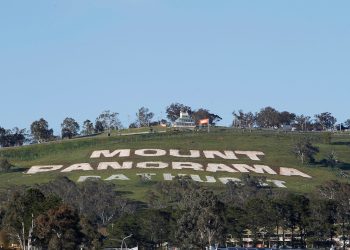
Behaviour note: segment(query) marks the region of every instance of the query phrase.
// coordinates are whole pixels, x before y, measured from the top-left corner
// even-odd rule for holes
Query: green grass
[[[345,172],[350,173],[350,134],[336,134],[332,136],[332,142],[324,145],[322,133],[313,133],[302,135],[298,133],[280,133],[268,131],[255,131],[251,133],[237,130],[218,128],[209,133],[201,132],[179,132],[157,133],[127,136],[122,136],[114,131],[110,137],[105,134],[89,138],[82,138],[14,148],[0,149],[0,157],[5,157],[16,166],[17,171],[9,173],[0,173],[0,188],[5,188],[10,185],[31,185],[50,181],[62,173],[54,172],[30,175],[22,174],[26,169],[34,165],[41,165],[62,164],[66,166],[75,163],[89,162],[95,164],[101,161],[133,161],[134,163],[146,161],[163,161],[169,163],[173,161],[185,161],[198,162],[203,164],[211,162],[232,164],[233,163],[262,164],[267,165],[276,170],[280,167],[291,167],[296,168],[312,176],[312,180],[300,177],[293,177],[265,175],[271,179],[284,180],[289,189],[298,192],[310,192],[317,186],[328,180],[336,179],[349,182],[348,178],[338,177],[339,169],[334,170],[317,164],[309,166],[301,165],[292,152],[293,143],[301,136],[309,136],[320,149],[316,160],[319,161],[326,157],[332,150],[336,152],[338,160],[342,162],[341,166]],[[155,158],[151,157],[142,157],[133,155],[129,158],[99,159],[89,159],[93,150],[138,149],[143,148],[180,149],[185,151],[190,149],[207,150],[248,150],[263,151],[265,155],[260,162],[254,162],[243,156],[236,160],[208,159],[203,158],[195,159],[178,158],[167,156]],[[179,173],[190,174],[198,174],[202,177],[208,175],[216,177],[230,176],[239,178],[240,173],[214,173],[183,170],[173,170],[169,168],[162,170],[151,170],[135,169],[119,171],[115,170],[78,172],[64,174],[75,181],[82,175],[98,175],[104,178],[117,173],[122,173],[129,177],[131,181],[115,181],[120,190],[130,192],[130,197],[136,199],[143,200],[147,191],[154,187],[154,182],[142,182],[136,174],[145,172],[156,173],[154,181],[161,181],[163,173],[171,173],[175,175]],[[216,189],[225,187],[222,183],[206,184]],[[128,130],[121,133],[132,133],[136,130]]]

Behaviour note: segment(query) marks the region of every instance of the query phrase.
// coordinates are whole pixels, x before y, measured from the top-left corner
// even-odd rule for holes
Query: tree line
[[[81,126],[74,118],[68,117],[63,120],[61,124],[61,132],[60,136],[55,135],[53,130],[45,119],[41,118],[31,123],[29,130],[25,129],[20,129],[16,127],[12,129],[7,129],[0,127],[0,147],[7,147],[20,146],[26,143],[41,143],[59,139],[72,138],[78,136],[89,136],[100,133],[105,132],[109,133],[113,130],[117,130],[123,128],[117,112],[105,110],[93,121],[86,119]],[[241,110],[232,112],[233,118],[232,127],[245,129],[262,128],[266,128],[270,129],[292,127],[296,130],[301,131],[313,131],[330,130],[335,129],[337,120],[330,112],[325,112],[315,115],[313,120],[310,116],[300,115],[286,111],[280,112],[271,107],[266,107],[254,113]],[[161,124],[167,124],[168,126],[177,119],[179,118],[180,112],[187,112],[192,118],[197,125],[201,119],[209,119],[209,124],[214,126],[223,118],[205,108],[193,109],[189,106],[178,103],[173,103],[166,107],[166,119],[154,120],[154,113],[145,107],[141,107],[135,115],[137,118],[126,127],[131,128],[135,128],[155,126]],[[337,125],[338,129],[343,130],[350,127],[350,118],[343,123]]]
[[[223,191],[214,191],[208,186],[199,184],[186,177],[178,178],[171,182],[158,182],[147,194],[144,202],[137,202],[126,197],[124,193],[118,190],[118,186],[98,180],[91,180],[78,185],[63,176],[48,183],[31,187],[12,187],[1,193],[0,210],[0,244],[5,248],[11,241],[19,244],[22,249],[53,249],[57,250],[84,249],[101,249],[105,247],[120,246],[122,239],[132,234],[127,240],[128,247],[138,245],[140,249],[160,249],[164,245],[180,247],[180,249],[203,249],[207,246],[216,244],[242,246],[246,245],[245,238],[251,237],[253,246],[258,245],[267,247],[287,245],[295,247],[308,247],[321,248],[339,244],[345,249],[350,232],[350,184],[331,181],[323,184],[309,194],[294,193],[284,189],[276,189],[265,185],[265,177],[255,177],[247,174],[242,176],[242,182],[229,182]],[[146,180],[140,180],[140,185],[149,185]],[[286,240],[288,234],[292,235]],[[337,237],[340,241],[336,242]]]

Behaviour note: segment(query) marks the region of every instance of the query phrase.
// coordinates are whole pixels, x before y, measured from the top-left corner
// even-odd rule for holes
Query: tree
[[[177,221],[177,228],[175,234],[176,239],[178,239],[178,243],[180,247],[185,249],[202,248],[209,246],[215,243],[223,241],[224,229],[224,218],[223,214],[224,208],[223,204],[219,201],[217,197],[213,192],[200,188],[191,190],[185,194],[179,205],[180,215]]]
[[[239,110],[237,114],[235,111],[232,113],[234,117],[233,126],[236,127],[243,128],[247,128],[252,129],[252,128],[254,125],[256,120],[256,116],[251,112],[244,113],[243,110]]]
[[[333,128],[337,120],[332,114],[328,112],[323,112],[325,113],[316,114],[315,116],[316,122],[318,125],[319,123],[322,128],[322,130],[330,129]]]
[[[65,118],[61,125],[61,130],[62,138],[68,138],[70,139],[75,136],[78,135],[79,130],[80,126],[79,125],[73,118],[67,118],[69,117]]]
[[[273,108],[271,107],[268,107],[261,109],[259,113],[257,113],[256,117],[256,121],[258,126],[264,128],[273,128],[280,125],[279,120],[279,112]]]
[[[286,202],[288,206],[287,215],[288,221],[287,219],[287,224],[290,229],[291,229],[292,239],[292,245],[294,245],[295,237],[294,239],[294,234],[297,228],[299,232],[300,243],[303,247],[304,246],[306,245],[305,240],[306,233],[306,229],[308,225],[308,220],[310,216],[310,201],[306,196],[298,194],[292,193],[288,193],[286,198]]]
[[[104,129],[103,124],[102,122],[98,120],[98,121],[95,122],[95,133],[100,133],[105,131],[105,127]]]
[[[118,113],[114,112],[109,111],[111,110],[105,110],[107,111],[103,111],[96,119],[96,124],[95,129],[97,126],[97,122],[100,121],[103,128],[103,131],[108,131],[120,129],[122,127],[121,123],[118,118]]]
[[[150,112],[148,108],[144,107],[141,107],[136,114],[137,120],[137,124],[138,122],[139,127],[145,127],[149,126],[150,123],[154,115],[154,113]]]
[[[301,116],[296,116],[295,119],[296,125],[298,129],[299,130],[303,131],[307,131],[307,130],[311,129],[311,117],[309,116],[299,115]]]
[[[168,119],[173,122],[180,117],[180,112],[186,112],[190,114],[191,116],[192,112],[192,111],[191,107],[187,106],[183,104],[177,103],[172,103],[171,105],[166,108],[166,112],[167,116]]]
[[[102,240],[102,236],[98,231],[98,225],[90,220],[84,216],[80,216],[80,222],[81,232],[83,235],[82,244],[88,249],[99,249],[101,248]]]
[[[134,128],[138,128],[138,123],[137,122],[133,122],[129,124],[129,129]]]
[[[100,225],[107,225],[109,222],[118,217],[128,208],[128,204],[127,200],[122,198],[115,190],[116,188],[114,184],[110,183],[106,183],[100,180],[88,180],[83,183],[79,190],[79,197],[76,197],[77,201],[74,202],[76,206],[80,208],[80,211],[84,214],[89,218],[96,222]]]
[[[314,162],[314,156],[319,152],[319,148],[313,145],[312,144],[309,138],[300,138],[298,142],[295,143],[293,151],[295,155],[299,158],[302,164],[304,164],[305,160],[306,160],[310,163]]]
[[[26,137],[27,135],[26,129],[20,129],[17,127],[16,127],[12,129],[12,145],[15,146],[22,146],[27,139]]]
[[[192,111],[192,117],[195,121],[196,124],[198,124],[200,119],[209,119],[209,124],[214,126],[214,125],[222,119],[221,117],[213,113],[210,113],[209,110],[201,108],[197,110],[196,109],[193,113]]]
[[[113,223],[109,224],[108,229],[109,238],[119,239],[121,240],[116,242],[119,246],[122,242],[122,239],[126,237],[132,233],[132,237],[128,238],[128,245],[135,245],[139,244],[143,245],[144,241],[145,241],[142,230],[142,220],[143,218],[137,214],[136,215],[132,214],[126,214],[117,220],[113,221]],[[115,242],[113,242],[113,245],[115,245]]]
[[[341,226],[341,230],[343,245],[343,249],[346,250],[346,235],[350,235],[350,229],[349,225],[350,221],[350,184],[346,183],[342,183],[338,181],[333,180],[325,183],[321,186],[320,186],[318,190],[318,194],[322,197],[328,200],[334,201],[337,205],[337,221]]]
[[[330,247],[333,243],[333,239],[336,234],[337,210],[337,203],[332,200],[327,200],[322,197],[316,197],[310,205],[310,210],[311,214],[308,227],[307,229],[309,233],[309,237],[313,242],[315,247],[319,248],[322,247]]]
[[[26,138],[27,134],[25,129],[20,129],[16,127],[11,130],[0,127],[0,145],[1,147],[5,147],[22,146],[27,139]]]
[[[58,207],[51,209],[44,214],[38,216],[38,217],[35,221],[35,232],[36,236],[40,239],[42,246],[48,246],[48,250],[61,250],[70,249],[74,250],[79,246],[83,239],[83,236],[80,230],[79,217],[77,211],[64,204],[63,204]]]
[[[52,196],[47,198],[44,195],[40,190],[36,189],[29,189],[23,192],[15,191],[8,203],[6,209],[5,219],[4,220],[5,226],[10,235],[18,241],[22,250],[28,250],[32,249],[34,236],[34,219],[40,214],[49,209],[57,206],[60,201]]]
[[[231,204],[227,204],[227,207],[225,215],[226,224],[225,226],[227,230],[228,235],[229,235],[233,238],[238,239],[238,245],[242,246],[243,248],[243,241],[244,233],[246,228],[246,224],[244,223],[243,219],[246,215],[245,214],[245,210],[235,206]]]
[[[95,131],[95,129],[93,123],[89,120],[88,119],[83,122],[82,134],[85,135],[92,135]]]
[[[295,119],[296,117],[297,116],[293,113],[291,113],[287,111],[284,111],[279,113],[279,124],[284,125],[291,125]]]
[[[274,221],[270,218],[271,212],[269,200],[265,200],[257,198],[253,198],[248,200],[245,204],[244,209],[245,213],[243,219],[247,228],[252,232],[253,237],[253,244],[256,244],[258,239],[261,238],[257,235],[261,234],[264,243],[265,236],[272,231]]]
[[[46,142],[52,139],[53,137],[53,130],[48,128],[48,122],[42,118],[41,119],[33,122],[30,127],[31,133],[34,139],[39,143]]]
[[[270,189],[263,184],[266,183],[266,177],[261,176],[261,177],[248,174],[242,174],[241,182],[235,182],[231,181],[226,184],[226,191],[223,196],[223,200],[227,203],[234,205],[237,207],[243,208],[245,203],[251,198],[266,199]]]
[[[347,126],[349,129],[350,127],[350,119],[348,119],[344,122],[345,126]]]
[[[0,230],[0,250],[8,249],[9,247],[9,245],[10,241],[9,236],[4,230]]]
[[[100,180],[87,180],[82,185],[78,186],[66,177],[60,177],[47,184],[41,186],[41,190],[46,194],[54,193],[61,198],[63,202],[72,206],[75,208],[88,219],[97,224],[105,226],[111,221],[130,209],[129,201],[123,198],[122,198],[120,193],[117,192],[114,184],[104,182]]]
[[[172,219],[170,213],[165,211],[149,209],[140,215],[142,223],[142,228],[141,232],[146,242],[149,247],[154,247],[170,240],[171,240],[170,234]]]

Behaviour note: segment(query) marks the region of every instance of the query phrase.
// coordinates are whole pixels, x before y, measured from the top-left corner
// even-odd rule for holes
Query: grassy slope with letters
[[[333,150],[335,151],[343,171],[348,174],[350,173],[350,134],[334,134],[330,143],[325,143],[325,133],[311,133],[302,135],[298,133],[288,133],[269,131],[256,131],[250,132],[238,130],[222,129],[217,128],[209,134],[205,132],[173,132],[123,136],[113,133],[109,138],[105,134],[87,138],[81,138],[15,148],[0,149],[0,157],[5,157],[17,167],[12,173],[0,173],[0,188],[5,188],[10,185],[17,184],[31,185],[37,183],[47,182],[62,174],[57,171],[48,173],[29,175],[22,173],[33,165],[40,165],[63,164],[67,167],[71,164],[84,162],[95,163],[103,161],[133,161],[134,163],[146,161],[162,161],[166,162],[181,161],[199,162],[204,164],[209,162],[230,164],[234,163],[259,164],[265,164],[278,171],[279,167],[294,167],[312,176],[312,179],[297,177],[289,177],[277,175],[265,175],[271,179],[284,180],[288,189],[300,192],[308,192],[327,180],[336,179],[349,182],[350,178],[340,177],[340,169],[331,169],[320,164],[308,165],[301,165],[292,152],[293,146],[300,136],[307,136],[312,137],[313,143],[321,149],[316,161],[322,160]],[[207,150],[251,150],[264,152],[265,156],[259,162],[250,160],[244,156],[239,156],[239,160],[205,159],[206,158],[194,159],[178,158],[169,156],[159,157],[142,157],[133,155],[129,158],[90,159],[91,153],[95,150],[101,150],[130,149],[152,148],[167,149],[180,149],[185,151],[190,149]],[[115,181],[121,190],[130,192],[130,197],[143,200],[148,189],[153,188],[154,182],[142,183],[136,173],[156,173],[155,181],[163,179],[162,173],[171,173],[198,174],[202,177],[208,175],[216,177],[240,177],[241,173],[226,173],[220,172],[216,173],[182,170],[173,170],[169,168],[162,170],[154,170],[136,169],[119,171],[115,170],[99,171],[79,171],[63,174],[76,181],[80,175],[98,175],[104,178],[117,173],[123,173],[132,180],[128,181]],[[220,182],[215,184],[206,184],[215,189],[225,187]]]

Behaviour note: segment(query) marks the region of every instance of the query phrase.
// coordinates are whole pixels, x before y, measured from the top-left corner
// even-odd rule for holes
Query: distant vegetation
[[[172,182],[158,182],[154,191],[148,192],[146,202],[136,202],[125,197],[116,185],[100,181],[88,181],[78,186],[67,178],[61,177],[49,183],[31,188],[20,187],[10,188],[0,196],[0,229],[2,236],[0,243],[6,247],[11,242],[17,243],[21,249],[29,249],[33,246],[44,249],[56,250],[83,249],[100,249],[120,246],[124,238],[131,235],[127,241],[129,247],[138,245],[140,249],[156,249],[163,245],[180,247],[182,249],[201,249],[214,244],[238,246],[257,245],[265,247],[280,246],[320,248],[328,248],[332,245],[345,247],[350,231],[350,208],[349,203],[350,185],[334,181],[326,182],[309,194],[298,194],[285,190],[276,190],[261,185],[264,179],[244,174],[241,183],[229,182],[223,191],[216,192],[187,178],[178,178]],[[251,238],[252,242],[247,242],[246,238]]]
[[[112,131],[119,130],[124,128],[118,117],[118,113],[108,110],[104,111],[95,119],[95,123],[88,119],[86,119],[81,126],[74,118],[69,117],[65,118],[61,124],[61,135],[54,135],[53,130],[49,128],[49,124],[44,118],[34,121],[30,126],[30,130],[15,128],[11,129],[7,129],[0,127],[0,147],[7,147],[20,146],[26,144],[41,143],[66,138],[70,139],[79,136],[89,136],[104,132],[106,132],[110,135]],[[314,120],[309,116],[296,114],[288,111],[284,111],[280,112],[271,107],[266,107],[257,112],[245,112],[241,110],[232,112],[233,118],[232,127],[244,129],[277,129],[301,131],[333,131],[338,130],[343,131],[349,129],[350,125],[350,119],[337,124],[337,120],[329,111],[314,115]],[[166,119],[153,120],[155,114],[145,107],[141,107],[136,113],[136,120],[125,127],[130,128],[140,128],[156,126],[161,124],[169,126],[178,118],[181,111],[186,112],[192,117],[197,125],[201,119],[209,119],[209,125],[214,126],[222,119],[218,114],[212,113],[207,109],[201,108],[194,110],[189,106],[178,103],[173,103],[166,107]]]

